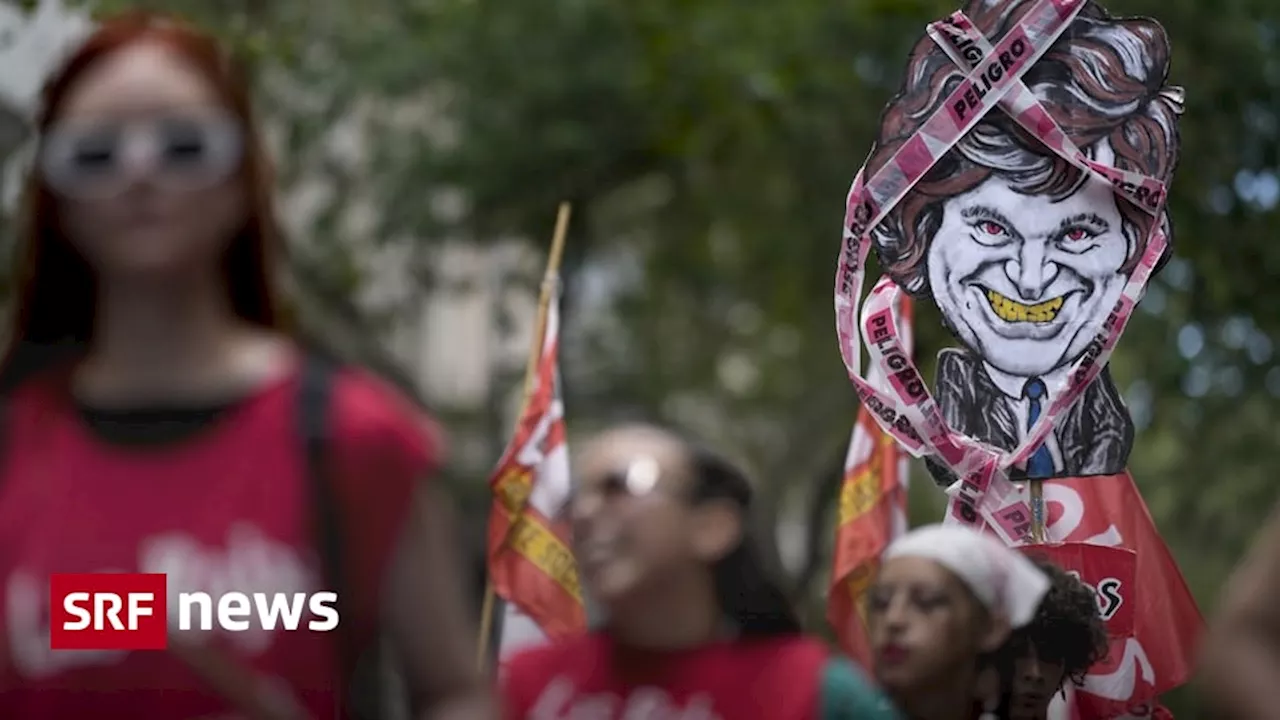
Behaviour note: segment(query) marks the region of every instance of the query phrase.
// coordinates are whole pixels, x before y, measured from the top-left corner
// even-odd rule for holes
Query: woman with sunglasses
[[[2,372],[6,386],[0,466],[0,638],[0,718],[345,718],[357,655],[373,656],[377,637],[387,637],[418,711],[432,718],[480,718],[493,712],[475,662],[444,498],[423,483],[441,459],[435,434],[407,400],[363,371],[338,367],[327,386],[325,472],[341,542],[323,553],[317,545],[317,495],[295,417],[307,356],[286,332],[273,275],[284,249],[276,225],[269,168],[252,118],[247,84],[215,40],[177,22],[140,14],[108,21],[94,32],[46,86],[38,119],[40,144],[22,230],[15,319]],[[292,631],[266,628],[252,613],[247,632],[170,631],[168,652],[50,651],[51,583],[53,573],[167,572],[170,612],[177,592],[202,591],[218,600],[229,591],[294,594],[336,589],[319,557],[337,557],[346,569],[337,632]]]
[[[507,718],[537,720],[583,717],[606,719],[649,717],[736,720],[815,720],[826,717],[870,720],[896,718],[888,702],[846,661],[833,657],[822,643],[804,637],[784,594],[767,576],[746,532],[751,493],[746,477],[728,462],[660,428],[641,426],[610,430],[587,444],[575,463],[577,484],[569,507],[577,559],[587,592],[607,616],[602,629],[579,638],[533,649],[514,657],[506,667],[503,684]]]
[[[934,525],[912,531],[895,541],[883,555],[881,569],[868,595],[867,620],[877,679],[909,720],[994,720],[999,698],[998,687],[986,687],[979,673],[985,658],[1004,644],[1012,630],[1029,624],[1049,587],[1050,579],[1027,558],[992,537],[963,527]],[[987,680],[999,682],[994,673]]]

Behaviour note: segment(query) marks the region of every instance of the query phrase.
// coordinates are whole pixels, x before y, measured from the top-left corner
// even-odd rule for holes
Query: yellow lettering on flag
[[[582,594],[575,561],[570,550],[550,529],[527,514],[521,514],[516,519],[510,535],[509,547],[524,557],[551,578],[577,601],[582,603]]]
[[[841,488],[839,507],[838,524],[842,526],[859,518],[874,508],[883,496],[883,485],[882,470],[884,454],[893,451],[895,440],[887,434],[883,434],[865,461],[853,471],[846,476]]]
[[[530,469],[516,465],[503,471],[495,486],[495,495],[508,514],[515,514],[522,511],[532,490],[533,473]]]
[[[871,584],[876,574],[874,563],[865,563],[850,573],[846,581],[848,588],[853,596],[859,595],[865,592]]]
[[[494,485],[495,496],[512,523],[508,533],[508,547],[523,557],[560,586],[579,603],[583,602],[579,578],[572,552],[556,534],[529,512],[527,501],[532,491],[535,471],[516,463],[502,471]]]
[[[873,454],[868,463],[845,481],[842,486],[840,498],[839,524],[844,525],[860,517],[871,510],[880,498],[881,475],[877,455]]]

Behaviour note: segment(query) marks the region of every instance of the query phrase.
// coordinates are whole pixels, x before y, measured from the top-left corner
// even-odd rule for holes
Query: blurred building
[[[27,13],[15,2],[0,0],[0,160],[4,165],[4,177],[0,179],[0,186],[6,190],[3,200],[11,203],[16,183],[10,182],[18,166],[11,159],[19,154],[29,135],[30,115],[47,72],[70,44],[75,42],[91,25],[86,14],[66,9],[59,0],[41,0],[33,11]]]
[[[428,405],[445,412],[478,412],[494,402],[494,392],[500,393],[504,428],[511,426],[519,397],[519,383],[507,378],[523,369],[531,345],[537,298],[537,284],[546,257],[520,239],[476,241],[472,238],[383,238],[376,231],[379,197],[341,190],[332,172],[303,173],[298,184],[282,191],[280,211],[294,244],[292,268],[298,297],[323,339],[355,358],[413,385]],[[374,110],[357,101],[348,117],[331,128],[321,152],[329,165],[343,163],[345,172],[359,176],[377,172],[369,166],[369,134],[362,121]],[[355,291],[325,276],[323,241],[310,230],[333,203],[341,203],[336,234],[361,281]],[[272,145],[284,146],[284,138],[271,131]],[[423,202],[458,203],[454,198],[433,198]],[[466,456],[467,438],[453,438]],[[473,458],[487,469],[494,457]],[[494,388],[494,381],[506,382],[510,387]],[[458,459],[463,465],[471,464],[465,456]]]

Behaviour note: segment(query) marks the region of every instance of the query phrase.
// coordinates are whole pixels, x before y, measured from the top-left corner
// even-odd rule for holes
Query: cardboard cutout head
[[[1145,211],[1109,183],[1054,153],[1003,105],[992,109],[939,160],[874,229],[873,239],[883,270],[901,287],[920,300],[932,299],[963,348],[941,351],[934,396],[952,429],[1002,450],[1014,449],[1051,399],[1046,395],[1061,385],[1071,366],[1094,341],[1094,327],[1113,310],[1158,221],[1168,233],[1167,213]],[[1075,146],[1092,161],[1168,183],[1177,160],[1181,91],[1165,86],[1171,49],[1162,26],[1148,19],[1115,19],[1090,0],[1061,35],[1023,74],[1020,80]],[[1111,474],[1123,471],[1133,442],[1133,424],[1109,373],[1104,369],[1056,424],[1051,435],[1027,462],[1028,477],[1052,477]],[[956,62],[983,50],[967,46],[962,34],[951,39],[950,55],[936,37],[925,36],[910,54],[903,87],[887,106],[865,173],[871,177],[914,138],[970,71]],[[970,0],[963,8],[968,30],[996,46],[1040,0]],[[948,485],[955,477],[931,462],[937,480]]]

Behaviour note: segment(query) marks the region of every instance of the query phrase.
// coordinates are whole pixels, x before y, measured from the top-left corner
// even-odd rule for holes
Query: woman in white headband
[[[958,526],[933,525],[915,530],[892,544],[883,556],[881,571],[868,596],[867,616],[877,679],[910,720],[976,720],[983,717],[984,705],[978,698],[979,656],[998,650],[1013,629],[1029,623],[1049,585],[1049,579],[1026,557],[992,537]]]

